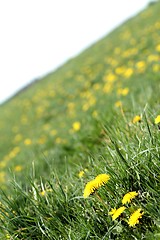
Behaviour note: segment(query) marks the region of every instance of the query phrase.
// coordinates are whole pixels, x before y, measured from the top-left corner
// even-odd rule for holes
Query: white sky
[[[0,0],[0,103],[2,102],[12,95],[18,90],[34,79],[43,76],[53,70],[70,58],[75,56],[90,45],[104,36],[118,25],[144,8],[150,0],[65,0]]]

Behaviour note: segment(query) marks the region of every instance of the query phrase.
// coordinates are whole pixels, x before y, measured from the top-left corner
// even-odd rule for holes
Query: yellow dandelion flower
[[[115,107],[122,107],[122,102],[120,101],[116,101],[115,103]]]
[[[93,85],[93,89],[95,90],[99,90],[101,86],[99,83],[97,83]]]
[[[112,73],[108,73],[110,74],[104,76],[103,79],[106,83],[107,81],[110,82],[114,82],[116,79],[116,75]]]
[[[88,103],[85,103],[82,107],[83,112],[84,111],[87,111],[89,108],[90,107]],[[74,127],[73,128],[74,130]]]
[[[140,208],[134,212],[130,217],[128,223],[129,226],[132,227],[139,223],[139,219],[143,217],[141,216],[145,213],[141,211],[143,210]]]
[[[144,68],[146,64],[144,61],[140,61],[136,63],[136,67],[139,68],[137,69]]]
[[[58,144],[62,143],[62,139],[59,137],[58,136],[55,140],[56,143]]]
[[[10,235],[8,234],[6,234],[5,238],[6,236],[6,239],[11,239]]]
[[[110,175],[106,174],[100,174],[95,178],[96,188],[102,187],[101,186],[108,182],[109,178],[110,180]]]
[[[133,119],[132,121],[134,124],[141,121],[141,117],[138,115],[136,115]]]
[[[131,77],[131,76],[133,73],[133,69],[131,68],[127,68],[129,69],[126,69],[125,73],[124,71],[124,76],[127,78]]]
[[[31,139],[28,138],[24,140],[24,144],[27,145],[31,145],[32,143]]]
[[[98,115],[98,112],[96,110],[94,111],[93,111],[92,115],[95,119]]]
[[[121,67],[119,67],[115,69],[116,74],[120,75],[124,73],[125,69],[123,66]]]
[[[86,184],[83,195],[84,198],[90,197],[88,196],[93,193],[96,189],[95,179],[93,180],[92,180]]]
[[[105,84],[103,88],[103,92],[105,93],[108,93],[112,91],[112,86],[113,84],[109,82],[105,83]]]
[[[14,139],[15,142],[18,142],[22,140],[22,135],[21,134],[17,134]]]
[[[79,178],[82,178],[85,172],[84,171],[80,171],[78,174]]]
[[[160,52],[160,45],[159,43],[156,47],[156,51]]]
[[[18,146],[16,146],[13,150],[16,154],[20,152],[20,147]]]
[[[147,59],[148,62],[154,62],[158,61],[159,57],[158,55],[149,55]]]
[[[72,126],[74,131],[79,131],[81,126],[81,123],[77,121],[75,122],[74,122]]]
[[[159,72],[160,70],[160,65],[159,64],[155,64],[152,66],[153,72]]]
[[[2,168],[6,167],[7,163],[5,161],[1,161],[0,164],[0,168]]]
[[[47,140],[45,136],[43,136],[39,138],[38,141],[39,144],[44,144],[46,141]]]
[[[26,124],[28,121],[27,117],[23,116],[22,116],[21,120],[22,124]]]
[[[122,88],[118,89],[117,93],[120,95],[125,96],[129,93],[129,88],[125,87],[127,88]]]
[[[112,208],[110,212],[109,211],[109,215],[113,215],[116,211],[116,208]]]
[[[136,197],[138,194],[136,191],[132,191],[134,192],[129,192],[126,194],[124,196],[122,200],[122,204],[130,203],[132,199]]]
[[[125,88],[123,89],[121,94],[124,96],[126,96],[129,92],[129,88]]]
[[[158,115],[155,119],[155,124],[159,124],[160,122],[160,115]]]
[[[6,180],[6,173],[3,171],[1,171],[0,174],[0,183],[4,183]]]
[[[18,172],[22,171],[23,167],[20,165],[16,165],[18,166],[15,166],[14,170],[17,172]]]
[[[86,198],[96,190],[100,187],[104,185],[106,183],[107,183],[110,178],[110,175],[106,174],[99,174],[95,179],[87,183],[84,190],[84,195],[83,193],[84,198]]]
[[[41,197],[42,196],[45,196],[46,195],[46,191],[44,190],[40,192]]]
[[[57,134],[57,130],[54,129],[50,131],[50,133],[53,137],[54,136]]]
[[[112,219],[113,221],[119,217],[124,211],[124,210],[127,208],[123,206],[117,209],[112,209],[109,213],[109,215],[112,215]]]

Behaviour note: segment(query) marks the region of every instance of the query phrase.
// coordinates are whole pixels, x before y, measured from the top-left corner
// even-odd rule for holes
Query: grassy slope
[[[158,18],[160,9],[160,3],[157,3],[124,24],[109,35],[66,64],[14,98],[0,107],[0,136],[1,146],[0,179],[3,190],[7,191],[9,186],[10,196],[2,199],[3,204],[2,219],[3,223],[11,237],[21,239],[129,239],[131,235],[140,240],[144,236],[149,239],[158,239],[158,229],[160,216],[159,201],[159,129],[154,123],[155,117],[159,114],[160,68],[160,22]],[[109,209],[121,206],[121,198],[128,191],[139,191],[139,196],[135,203],[130,206],[126,218],[137,206],[143,209],[145,213],[141,223],[136,228],[129,228],[123,217],[114,223],[108,215]],[[108,187],[111,192],[117,192],[114,195],[107,193],[105,187],[99,190],[101,201],[97,201],[95,196],[85,200],[80,197],[86,182],[92,179],[98,174],[106,172],[112,176]],[[143,120],[139,123],[133,124],[132,120],[135,115],[140,115]],[[82,179],[78,179],[78,171],[88,168]],[[14,175],[16,181],[13,189],[10,184],[10,175]],[[80,129],[73,128],[76,121],[80,125]],[[44,189],[51,190],[43,196]],[[107,202],[107,208],[102,201]]]

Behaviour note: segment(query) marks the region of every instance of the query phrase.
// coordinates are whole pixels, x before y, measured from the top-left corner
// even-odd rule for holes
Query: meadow
[[[45,239],[62,240],[84,240],[91,239],[100,240],[119,239],[123,240],[132,239],[137,240],[141,239],[156,240],[160,239],[160,137],[160,16],[160,1],[149,6],[143,11],[123,24],[101,40],[96,43],[76,57],[71,59],[62,66],[22,91],[14,97],[0,106],[0,182],[1,186],[0,203],[0,239],[41,240]]]

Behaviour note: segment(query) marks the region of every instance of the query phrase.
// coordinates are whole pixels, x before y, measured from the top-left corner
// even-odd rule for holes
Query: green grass
[[[0,239],[43,239],[68,240],[73,239],[78,240],[97,239],[101,240],[116,239],[137,239],[160,240],[160,208],[159,204],[160,192],[160,136],[159,124],[155,124],[155,119],[160,113],[160,103],[159,99],[160,85],[160,21],[159,17],[160,5],[159,1],[128,21],[75,58],[70,60],[66,64],[42,79],[7,102],[0,106],[0,133],[1,151],[0,172],[1,194],[0,200],[1,224]],[[98,174],[109,174],[110,178],[108,182],[99,188],[87,198],[83,198],[83,192],[87,183],[94,179]],[[125,204],[126,210],[113,221],[109,213],[112,209],[122,207],[122,197],[127,193],[135,190],[139,194],[129,203]],[[143,214],[138,223],[133,227],[129,226],[128,221],[131,214],[140,208]],[[140,116],[141,121],[133,122],[134,116]],[[84,173],[82,177],[78,176],[80,171]]]

